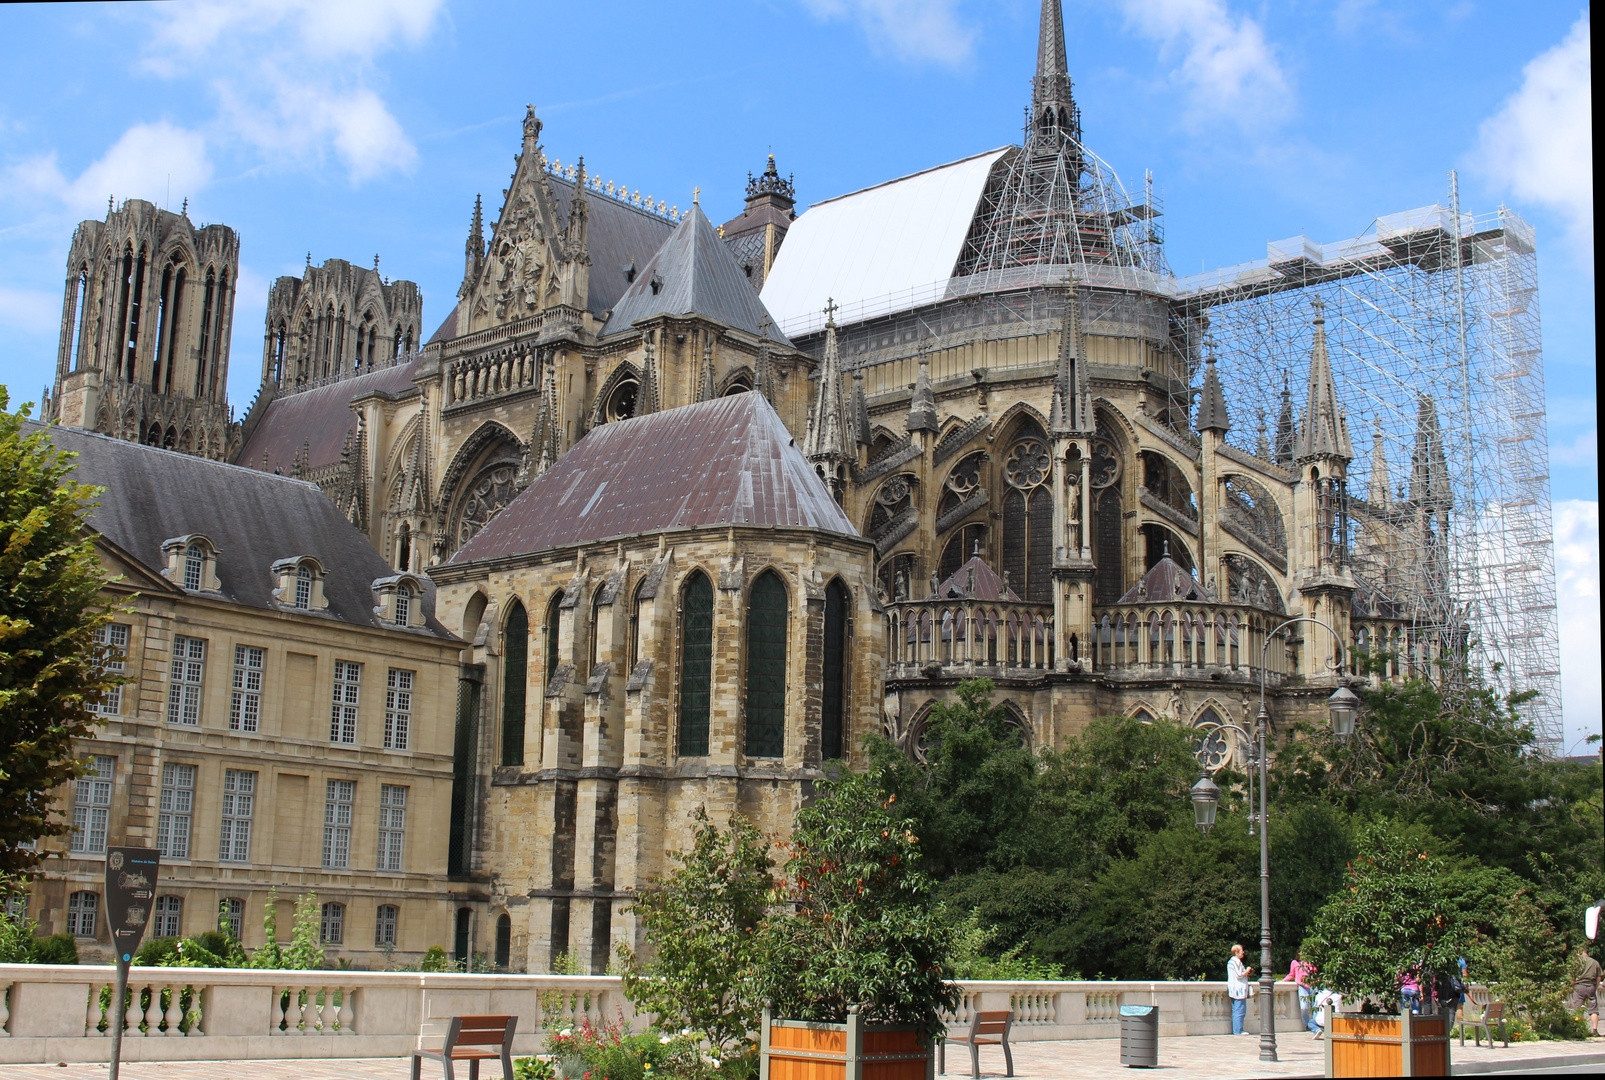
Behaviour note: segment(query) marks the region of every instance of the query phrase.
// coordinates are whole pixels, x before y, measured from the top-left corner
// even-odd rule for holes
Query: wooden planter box
[[[850,1013],[846,1024],[821,1023],[775,1019],[765,1009],[761,1035],[759,1080],[934,1080],[934,1049],[915,1028],[868,1024],[855,1012]]]
[[[1387,1016],[1338,1013],[1332,1020],[1326,1039],[1326,1076],[1334,1078],[1450,1076],[1449,1034],[1452,1018],[1444,1014]]]

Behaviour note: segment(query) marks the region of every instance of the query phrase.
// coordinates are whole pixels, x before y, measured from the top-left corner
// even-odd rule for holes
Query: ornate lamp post
[[[1267,633],[1261,656],[1259,709],[1252,735],[1235,723],[1224,723],[1250,742],[1256,759],[1250,761],[1249,782],[1250,823],[1258,822],[1260,827],[1261,895],[1261,959],[1259,984],[1261,1004],[1260,1061],[1277,1061],[1269,907],[1270,885],[1267,804],[1267,742],[1270,717],[1266,706],[1266,655],[1275,636],[1288,626],[1303,622],[1316,623],[1331,632],[1339,650],[1339,659],[1327,665],[1334,670],[1341,667],[1342,646],[1340,637],[1332,627],[1317,618],[1302,616],[1286,620]],[[1340,739],[1348,739],[1354,733],[1360,700],[1347,686],[1341,686],[1327,699],[1333,734]],[[1190,792],[1197,828],[1206,835],[1215,824],[1220,789],[1203,770]],[[1253,812],[1254,767],[1258,768],[1259,803],[1257,814]]]

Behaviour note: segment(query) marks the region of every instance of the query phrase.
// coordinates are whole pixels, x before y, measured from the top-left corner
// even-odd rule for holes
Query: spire
[[[482,199],[477,193],[471,220],[471,226],[465,246],[465,273],[463,282],[458,294],[460,298],[466,297],[483,270],[485,247],[483,228]]]
[[[846,457],[847,436],[838,342],[834,318],[835,304],[831,299],[824,310],[827,316],[825,349],[819,368],[819,387],[805,436],[803,452],[811,460]]]
[[[1285,465],[1292,463],[1295,432],[1295,422],[1290,390],[1288,373],[1284,370],[1283,375],[1283,388],[1281,392],[1281,402],[1274,447],[1274,462]]]
[[[1379,416],[1374,427],[1368,490],[1368,499],[1376,508],[1385,509],[1391,507],[1392,498],[1390,488],[1391,479],[1386,454],[1381,420]]]
[[[647,416],[648,412],[658,412],[658,362],[653,354],[652,337],[647,336],[647,356],[640,366],[640,386],[636,391],[636,416]]]
[[[1231,428],[1222,387],[1216,371],[1216,357],[1214,353],[1214,344],[1211,340],[1207,345],[1206,368],[1197,415],[1196,429],[1200,432],[1215,431],[1223,436]]]
[[[907,428],[910,434],[918,430],[939,431],[939,424],[933,386],[930,374],[928,343],[922,345],[919,357],[919,371],[913,390],[907,424]]]
[[[854,440],[858,445],[869,446],[873,443],[872,428],[863,387],[863,372],[861,367],[855,367],[852,373],[854,384],[850,408],[850,417]]]
[[[556,414],[556,385],[554,367],[549,358],[546,367],[545,380],[541,391],[536,420],[529,448],[532,461],[530,480],[541,475],[554,464],[560,455],[560,426]]]
[[[1094,428],[1087,376],[1081,355],[1083,350],[1078,314],[1079,296],[1072,276],[1066,291],[1049,425],[1051,435],[1066,435],[1091,432]]]
[[[1311,357],[1308,394],[1303,419],[1296,442],[1294,456],[1299,461],[1319,457],[1340,458],[1346,462],[1354,457],[1330,367],[1325,333],[1324,303],[1317,297],[1311,300],[1316,312],[1314,320],[1315,336]]]
[[[1062,13],[1060,0],[1042,0],[1036,75],[1033,80],[1033,93],[1030,123],[1032,142],[1058,144],[1068,139],[1079,143],[1081,136],[1079,111],[1073,99],[1073,88],[1068,72]]]
[[[1434,400],[1430,395],[1421,394],[1418,405],[1418,418],[1412,462],[1409,498],[1421,509],[1429,511],[1447,510],[1453,505],[1448,485],[1446,457]]]
[[[713,359],[713,342],[711,332],[705,339],[699,383],[698,401],[709,401],[717,396],[717,377]]]
[[[754,390],[773,405],[774,399],[769,353],[770,342],[769,329],[773,324],[766,309],[759,323],[760,332],[758,350],[755,360],[755,383]]]

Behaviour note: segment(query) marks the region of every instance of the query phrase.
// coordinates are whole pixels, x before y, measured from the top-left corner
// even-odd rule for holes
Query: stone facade
[[[52,390],[44,394],[41,419],[225,461],[239,449],[239,432],[226,398],[230,335],[238,274],[239,240],[233,230],[223,225],[194,226],[184,212],[174,213],[137,198],[109,208],[106,220],[80,223],[69,250],[56,378]]]

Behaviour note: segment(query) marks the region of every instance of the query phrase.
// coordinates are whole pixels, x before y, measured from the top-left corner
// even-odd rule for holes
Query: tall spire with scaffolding
[[[1074,101],[1068,69],[1060,0],[1042,0],[1036,74],[1034,78],[1031,120],[1031,140],[1033,144],[1052,142],[1054,149],[1066,141],[1079,145],[1081,138],[1080,112]]]

